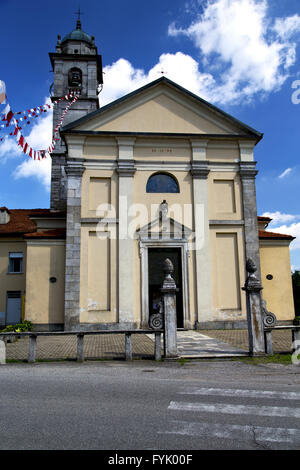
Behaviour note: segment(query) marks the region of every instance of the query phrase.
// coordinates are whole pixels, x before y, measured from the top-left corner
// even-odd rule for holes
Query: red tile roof
[[[2,206],[1,208],[0,206],[0,211],[4,211],[4,210],[9,213],[11,212],[6,208],[8,207]]]
[[[51,229],[42,231],[37,231],[30,233],[28,233],[24,234],[24,238],[29,239],[46,239],[44,238],[50,239],[48,238],[55,239],[65,239],[66,237],[66,229],[64,228],[59,228],[55,229]]]
[[[260,221],[263,222],[261,221],[270,222],[273,220],[271,218],[263,216],[258,216],[257,218],[260,223]]]
[[[261,230],[259,230],[259,238],[262,239],[272,239],[277,240],[282,239],[289,240],[293,240],[297,237],[294,237],[290,235],[267,231]]]
[[[9,209],[10,221],[6,224],[0,224],[0,237],[9,236],[14,236],[18,235],[22,236],[23,234],[32,232],[36,232],[36,225],[30,218],[30,216],[37,217],[51,217],[56,214],[57,215],[65,214],[64,213],[53,211],[49,209]]]

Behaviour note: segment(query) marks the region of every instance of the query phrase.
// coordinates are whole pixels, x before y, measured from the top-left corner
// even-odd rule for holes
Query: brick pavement
[[[125,354],[125,340],[123,335],[87,335],[84,339],[84,353],[86,359],[123,359]],[[56,359],[76,359],[77,345],[77,337],[71,336],[42,336],[37,338],[37,360]],[[205,335],[228,344],[236,348],[248,350],[248,334],[247,330],[197,330],[201,335]],[[154,340],[146,335],[132,335],[133,358],[147,358],[152,359],[154,356]],[[6,358],[9,360],[27,360],[29,338],[20,338],[16,343],[8,343],[6,346]],[[286,331],[273,331],[273,348],[274,352],[291,352],[291,330]]]
[[[200,333],[214,338],[228,343],[235,347],[248,350],[248,330],[202,330],[198,332]],[[291,330],[280,331],[273,331],[272,334],[273,349],[274,353],[285,352],[292,352],[292,334]]]

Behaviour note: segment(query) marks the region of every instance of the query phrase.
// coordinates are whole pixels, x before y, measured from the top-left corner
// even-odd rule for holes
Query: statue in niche
[[[81,88],[82,84],[82,73],[80,69],[76,68],[71,68],[68,74],[68,81],[69,87],[74,88]]]

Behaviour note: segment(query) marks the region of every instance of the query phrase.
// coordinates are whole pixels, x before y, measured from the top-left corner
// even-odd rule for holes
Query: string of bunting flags
[[[19,121],[28,120],[29,118],[38,117],[41,113],[46,112],[53,107],[53,106],[61,101],[65,100],[67,101],[73,98],[77,93],[73,91],[68,94],[64,96],[59,98],[52,103],[43,105],[33,108],[26,110],[13,113],[11,110],[6,114],[3,115],[1,122],[6,122],[6,124],[1,124],[0,127],[2,128],[7,127],[10,125],[14,125],[12,121],[14,116],[20,115],[24,114],[25,116],[15,120],[19,123]]]
[[[4,128],[10,126],[15,126],[15,130],[8,134],[16,138],[18,145],[22,147],[24,153],[35,160],[39,160],[44,158],[54,150],[56,141],[60,140],[57,138],[58,132],[62,124],[64,118],[68,112],[70,107],[78,100],[80,94],[76,91],[73,91],[68,94],[53,101],[53,103],[44,105],[29,109],[26,111],[22,111],[14,113],[10,110],[7,114],[4,115],[0,122],[5,122],[5,124],[0,124],[0,128]],[[37,118],[45,112],[49,111],[54,105],[63,100],[67,101],[72,100],[67,106],[60,118],[54,130],[51,145],[45,150],[35,150],[27,143],[25,138],[22,133],[22,128],[20,124],[23,120],[26,124],[30,124],[29,119]],[[17,118],[15,116],[24,114],[26,116]],[[4,142],[4,137],[0,137],[0,142]]]

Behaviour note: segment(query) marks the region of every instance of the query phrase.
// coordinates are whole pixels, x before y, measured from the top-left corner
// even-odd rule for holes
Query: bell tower
[[[103,84],[102,65],[102,57],[98,54],[94,36],[90,36],[82,30],[80,15],[80,11],[75,29],[61,40],[61,36],[58,34],[56,49],[56,53],[49,53],[50,59],[53,68],[54,76],[52,103],[58,98],[67,94],[71,91],[79,90],[80,94],[79,99],[72,105],[64,119],[63,126],[99,108],[98,93],[99,86]],[[56,210],[66,210],[66,176],[65,172],[66,156],[66,147],[60,138],[56,143],[55,148],[51,155],[52,160],[51,181],[51,193],[50,208]],[[53,117],[53,130],[69,102],[61,101],[54,106]]]

